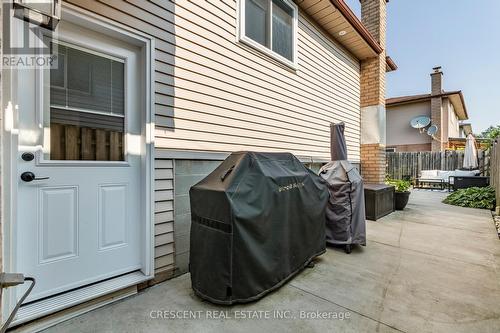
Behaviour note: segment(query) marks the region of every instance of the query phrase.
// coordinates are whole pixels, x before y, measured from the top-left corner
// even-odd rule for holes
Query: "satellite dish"
[[[427,116],[418,116],[414,118],[410,121],[411,128],[412,127],[416,129],[421,129],[426,127],[431,123],[431,119]]]
[[[431,125],[427,130],[427,134],[430,136],[434,136],[437,132],[438,131],[438,127],[435,125]]]

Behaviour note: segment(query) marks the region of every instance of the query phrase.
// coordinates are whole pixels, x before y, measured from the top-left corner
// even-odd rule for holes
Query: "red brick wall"
[[[361,76],[360,80],[361,96],[361,107],[381,107],[385,110],[385,84],[386,62],[386,54],[385,50],[386,42],[386,0],[360,0],[362,21],[370,33],[379,43],[384,50],[381,54],[375,57],[361,61]],[[365,182],[380,183],[384,181],[385,177],[385,166],[386,162],[385,153],[385,142],[368,142],[361,145],[361,171]],[[380,132],[385,131],[385,128],[379,128]],[[362,130],[374,130],[372,129],[362,128]],[[380,137],[385,137],[385,133],[379,136]],[[363,118],[363,109],[361,115]]]
[[[361,170],[363,178],[366,183],[383,183],[385,179],[386,165],[386,161],[385,146],[378,144],[365,144],[361,146],[361,153],[362,157],[361,164]]]

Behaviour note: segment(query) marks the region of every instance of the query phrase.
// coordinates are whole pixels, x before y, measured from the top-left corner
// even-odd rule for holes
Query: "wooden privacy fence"
[[[497,208],[496,209],[497,214],[500,213],[499,209],[500,203],[500,137],[494,140],[491,150],[491,158],[490,162],[491,168],[490,181],[491,185],[495,188]]]
[[[464,151],[445,151],[443,152],[390,152],[386,153],[386,173],[391,179],[417,178],[422,170],[453,170],[462,168],[463,165]],[[482,174],[488,174],[488,156],[483,150],[478,150],[479,168]]]
[[[87,160],[110,161],[119,161],[123,160],[123,133],[116,131],[53,123],[51,125],[51,147],[50,158],[53,160]]]

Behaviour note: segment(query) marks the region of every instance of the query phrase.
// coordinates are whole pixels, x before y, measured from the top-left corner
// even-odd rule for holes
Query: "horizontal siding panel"
[[[170,211],[168,212],[155,213],[154,220],[155,218],[155,224],[163,223],[173,221],[173,212]]]
[[[174,252],[174,248],[172,243],[170,244],[168,244],[155,247],[155,258],[175,253]]]
[[[336,78],[329,77],[327,72],[331,72],[331,67],[327,66],[332,58],[331,54],[328,50],[318,51],[317,48],[306,48],[308,44],[304,43],[299,55],[305,59],[299,59],[302,63],[302,67],[296,74],[305,82],[312,82],[309,84],[296,86],[289,84],[273,85],[268,86],[272,91],[281,92],[287,94],[294,94],[306,92],[317,96],[325,93],[327,89],[331,89],[328,95],[330,99],[342,104],[349,105],[355,105],[355,103],[346,98],[346,95],[341,95],[340,91],[344,91],[351,98],[356,98],[355,92],[359,89],[359,84],[356,78],[358,76],[357,71],[353,73],[346,73],[342,75],[336,70]],[[266,81],[259,82],[259,76],[266,75],[263,73],[255,73],[247,69],[243,72],[241,68],[235,68],[236,61],[232,61],[225,64],[223,60],[224,56],[220,55],[213,58],[208,58],[206,54],[202,56],[189,47],[191,42],[187,41],[181,43],[177,43],[175,64],[174,62],[168,63],[177,67],[187,67],[179,60],[186,60],[206,66],[205,73],[209,69],[218,70],[222,67],[230,67],[241,74],[241,80],[264,84]],[[315,79],[320,78],[324,80],[321,86],[313,86],[314,82],[309,75],[311,72],[315,72]],[[319,72],[311,66],[312,63],[317,67],[323,66],[325,72]],[[167,73],[173,69],[162,64],[160,68],[164,68]],[[273,74],[267,74],[265,78],[274,81]],[[319,104],[324,104],[322,100],[312,101]],[[326,60],[327,56],[331,57]]]
[[[160,191],[155,191],[155,201],[161,201],[172,200],[173,198],[173,191],[171,190],[164,190]]]
[[[222,134],[219,132],[208,132],[195,131],[188,129],[183,129],[176,126],[175,133],[175,138],[187,140],[209,142],[227,142],[225,143],[243,142],[248,145],[256,147],[266,147],[284,150],[303,151],[309,151],[319,153],[329,152],[329,146],[319,147],[309,145],[305,146],[296,144],[273,141],[269,141],[268,139],[262,139],[230,135]],[[162,143],[161,139],[172,138],[172,131],[157,128],[155,131],[158,143]],[[159,180],[154,183],[160,182]]]
[[[241,78],[242,74],[236,72],[232,75],[215,71],[207,73],[210,69],[205,66],[198,65],[191,62],[184,63],[183,59],[178,58],[176,62],[175,75],[157,72],[156,77],[157,82],[177,85],[177,79],[185,80],[188,82],[194,82],[209,86],[235,95],[239,98],[244,97],[255,102],[262,103],[303,116],[307,116],[316,118],[320,120],[325,120],[330,116],[331,108],[335,108],[348,110],[352,109],[356,110],[359,104],[349,103],[342,102],[348,100],[346,94],[342,99],[333,97],[333,87],[328,87],[330,94],[319,97],[312,95],[308,96],[307,92],[303,90],[297,93],[291,93],[290,91],[274,92],[273,89],[259,86],[259,82],[244,82]],[[321,71],[325,72],[328,70],[319,68],[317,72]],[[351,118],[354,119],[356,115],[352,115]],[[299,100],[297,96],[301,97]]]
[[[217,123],[221,123],[225,117],[230,117],[227,121],[237,120],[240,125],[246,122],[252,122],[254,127],[256,122],[258,125],[257,129],[264,130],[269,129],[269,132],[279,132],[283,128],[289,128],[288,134],[293,130],[300,136],[307,137],[325,138],[323,142],[329,141],[324,137],[329,135],[329,126],[318,126],[318,129],[310,127],[316,124],[307,123],[305,120],[291,119],[280,115],[276,116],[280,120],[274,120],[268,117],[268,113],[266,111],[237,104],[231,101],[222,100],[212,96],[206,95],[193,91],[182,91],[178,88],[179,95],[188,96],[189,100],[178,97],[165,99],[165,103],[170,103],[172,107],[162,109],[165,116],[174,116],[174,104],[179,107],[175,108],[176,116],[184,118],[189,117],[209,121],[205,116],[205,112],[209,113],[208,117],[213,116]],[[346,123],[346,134],[348,137],[351,135],[352,141],[356,141],[359,137],[359,126]],[[157,119],[158,125],[163,125],[167,121]],[[206,104],[207,102],[212,103],[220,103],[221,107],[211,104]],[[191,111],[184,109],[188,107],[192,109],[191,115],[185,113]],[[216,113],[224,114],[224,117],[216,115]],[[339,121],[342,119],[338,118],[333,121]],[[235,109],[243,110],[237,112]],[[259,120],[263,125],[258,124]],[[202,100],[206,103],[198,102]],[[218,118],[222,118],[219,122]],[[354,136],[350,134],[354,132]]]
[[[332,109],[337,108],[346,112],[343,116],[346,121],[358,119],[359,114],[351,114],[347,111],[351,110],[344,106],[335,106],[332,102],[331,109],[312,109],[308,107],[303,107],[295,105],[296,103],[290,101],[286,102],[283,95],[277,99],[258,94],[247,89],[239,88],[234,84],[230,84],[221,80],[205,77],[198,77],[199,75],[193,72],[188,72],[180,68],[176,68],[176,77],[157,72],[156,77],[157,83],[161,83],[196,91],[202,91],[208,94],[228,99],[236,99],[244,103],[266,109],[272,110],[277,113],[299,116],[305,119],[309,119],[319,124],[327,122],[331,119],[331,113]],[[308,100],[301,95],[297,95],[296,98]]]
[[[161,255],[164,251],[164,246],[170,246],[173,248],[174,239],[173,234],[173,160],[155,159],[155,166],[155,213],[154,217],[155,223],[154,236],[155,252],[156,256]],[[155,269],[157,270],[173,264],[173,254],[167,254],[155,260]]]
[[[323,123],[308,122],[306,118],[296,117],[292,115],[284,113],[275,113],[266,108],[260,108],[252,103],[246,104],[240,101],[236,102],[229,94],[226,99],[219,95],[210,95],[203,92],[176,87],[177,96],[165,96],[158,94],[157,103],[160,101],[166,105],[171,105],[172,107],[159,109],[157,114],[167,116],[174,116],[177,105],[181,108],[195,108],[199,105],[198,109],[202,112],[210,112],[216,115],[217,109],[219,114],[229,117],[233,117],[243,121],[260,122],[270,126],[283,127],[298,130],[301,128],[313,135],[319,135],[323,136],[329,133],[329,128]]]
[[[218,70],[225,71],[229,68],[244,79],[252,82],[256,85],[262,85],[271,91],[275,91],[279,93],[292,94],[293,96],[302,95],[306,93],[310,95],[313,102],[319,102],[328,105],[322,100],[333,101],[338,104],[346,100],[345,94],[354,89],[356,96],[359,94],[359,75],[357,71],[349,75],[350,79],[341,81],[343,85],[336,88],[328,86],[328,82],[336,82],[332,77],[328,77],[319,86],[317,81],[313,82],[309,85],[305,84],[310,77],[317,77],[319,73],[311,73],[303,68],[294,76],[300,77],[301,84],[293,82],[287,77],[279,79],[274,78],[275,72],[263,72],[257,71],[253,67],[253,71],[249,71],[246,65],[233,59],[228,59],[227,55],[219,54],[214,51],[205,49],[191,42],[186,41],[186,49],[181,46],[183,42],[177,42],[176,55],[176,61],[175,66],[180,66],[180,60],[186,59],[193,63],[199,63],[205,66]],[[347,90],[345,84],[352,81],[353,87]],[[336,71],[334,78],[340,76]],[[339,96],[335,95],[340,88]],[[266,77],[266,81],[261,80],[262,77]],[[166,71],[171,73],[171,70]]]
[[[177,117],[175,118],[159,118],[166,120],[164,125],[159,122],[157,126],[167,127],[176,132],[183,130],[200,132],[215,133],[219,133],[236,137],[249,138],[255,137],[255,131],[241,126],[237,127],[230,126],[226,123],[223,125],[216,123],[203,122],[197,117],[196,119],[182,118]],[[260,140],[269,141],[268,145],[274,145],[280,143],[285,143],[287,147],[294,145],[301,146],[307,149],[307,146],[322,147],[328,146],[327,141],[320,142],[316,139],[303,139],[297,136],[291,136],[281,135],[277,133],[263,131],[259,133]],[[161,133],[157,133],[158,136],[165,136]],[[163,131],[165,129],[158,129]]]
[[[173,179],[173,174],[172,169],[158,169],[158,166],[156,166],[155,175],[155,179],[159,180],[172,179]]]
[[[194,93],[188,95],[195,100],[190,100],[179,98],[172,99],[172,106],[165,106],[160,110],[157,108],[155,123],[160,126],[165,126],[165,123],[169,122],[166,117],[172,118],[197,119],[202,122],[214,122],[220,124],[226,124],[233,127],[242,127],[247,128],[250,124],[256,131],[281,134],[291,136],[298,136],[318,140],[323,139],[324,135],[328,132],[325,126],[318,126],[318,128],[314,128],[309,125],[305,124],[290,122],[289,118],[282,116],[282,121],[277,120],[267,117],[258,116],[259,110],[246,107],[242,105],[237,105],[238,110],[236,110],[204,103],[197,101],[195,96],[200,94]]]
[[[170,117],[155,116],[155,126],[169,128],[173,130],[179,130],[186,129],[194,131],[202,131],[226,134],[244,137],[253,137],[259,134],[261,139],[280,142],[286,142],[305,145],[307,146],[311,145],[323,147],[329,147],[330,141],[323,135],[315,134],[317,135],[308,134],[301,131],[296,131],[279,128],[266,125],[255,124],[251,130],[244,126],[249,124],[241,120],[203,113],[198,111],[176,108],[176,113],[175,117],[169,116]],[[356,139],[360,133],[356,131],[354,136],[350,133],[346,133],[346,138]]]
[[[172,201],[157,201],[159,202],[155,202],[155,213],[164,212],[173,210],[173,205]]]
[[[173,161],[171,160],[166,160],[156,159],[155,161],[155,165],[154,165],[157,170],[160,169],[172,169],[173,167]]]
[[[162,267],[155,269],[155,273],[156,275],[161,273],[166,272],[172,271],[174,270],[174,266],[173,264],[171,265],[167,265],[169,266]]]
[[[155,183],[155,190],[164,190],[173,189],[173,181],[171,180],[156,180]]]
[[[173,226],[173,222],[166,222],[168,223],[155,224],[155,235],[159,235],[171,232],[173,232],[174,227]]]
[[[215,141],[209,141],[203,140],[197,141],[193,141],[189,139],[184,140],[174,139],[157,138],[155,142],[159,145],[168,145],[169,148],[173,149],[198,151],[202,150],[222,152],[226,152],[229,153],[234,151],[249,150],[272,152],[285,152],[290,150],[248,145],[244,145],[236,143],[222,143]],[[298,156],[309,157],[320,160],[330,160],[328,151],[328,157],[324,154],[312,153],[309,151],[293,151]],[[359,148],[349,150],[349,159],[355,162],[359,161]]]
[[[173,265],[174,261],[174,257],[173,253],[168,255],[156,258],[155,261],[155,268],[158,269],[164,268],[164,267]]]
[[[173,243],[173,234],[172,232],[170,233],[166,233],[158,235],[155,236],[155,247],[157,246],[164,245],[168,244]]]

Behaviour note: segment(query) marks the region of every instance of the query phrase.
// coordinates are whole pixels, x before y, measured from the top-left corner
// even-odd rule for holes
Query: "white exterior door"
[[[17,254],[17,271],[36,278],[37,284],[27,301],[32,301],[140,269],[144,253],[144,197],[141,173],[141,161],[145,155],[143,109],[140,85],[142,81],[140,48],[66,22],[60,23],[58,40],[49,41],[57,54],[57,64],[52,69],[24,70],[18,75],[18,85],[23,88],[24,97],[19,102],[19,158],[17,162],[17,240],[15,247]]]

